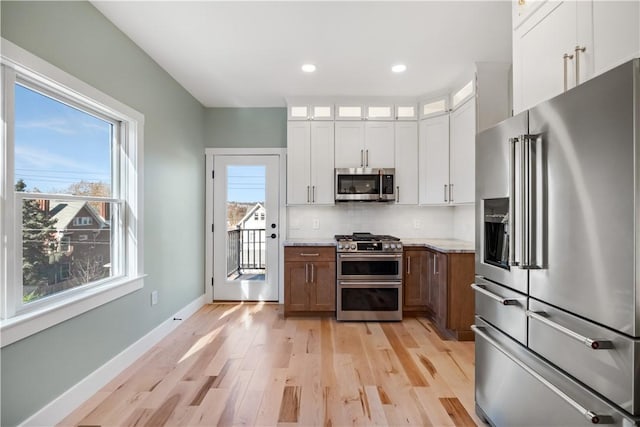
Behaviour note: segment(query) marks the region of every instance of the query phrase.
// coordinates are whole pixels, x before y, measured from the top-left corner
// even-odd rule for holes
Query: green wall
[[[2,0],[1,5],[1,36],[145,114],[144,143],[144,225],[145,271],[148,275],[143,289],[3,348],[1,352],[1,426],[11,426],[21,422],[116,355],[204,292],[204,173],[205,109],[150,58],[87,2],[12,2]],[[151,290],[159,290],[159,305],[150,306]]]
[[[277,108],[207,108],[205,114],[205,147],[226,148],[236,147],[249,148],[263,148],[286,147],[287,115],[286,108]]]

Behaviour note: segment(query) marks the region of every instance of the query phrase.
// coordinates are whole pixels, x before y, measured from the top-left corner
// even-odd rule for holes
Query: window
[[[7,125],[0,152],[4,187],[2,187],[0,237],[8,243],[0,257],[3,261],[0,291],[5,302],[0,309],[0,324],[4,345],[37,331],[19,326],[37,316],[40,330],[73,316],[53,313],[65,305],[65,312],[73,313],[68,304],[79,303],[76,315],[142,287],[142,241],[141,206],[137,196],[141,188],[141,160],[143,115],[135,111],[3,39],[2,56],[2,121]],[[75,238],[68,230],[74,226],[80,226],[93,237],[83,234]]]
[[[92,225],[93,221],[91,217],[75,217],[73,220],[73,225],[76,226],[81,226]]]
[[[453,94],[453,106],[454,108],[474,94],[474,81],[472,80],[466,84],[459,90]]]

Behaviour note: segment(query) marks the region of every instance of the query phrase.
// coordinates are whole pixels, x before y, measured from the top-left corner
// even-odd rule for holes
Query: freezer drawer
[[[529,319],[529,348],[591,388],[609,399],[633,415],[640,415],[640,339],[635,340],[602,327],[531,298],[527,315]]]
[[[481,319],[476,316],[476,325],[472,327],[476,333],[476,405],[478,409],[478,415],[484,418],[493,426],[559,426],[566,427],[591,425],[597,423],[618,426],[640,426],[640,419],[627,415],[546,362]]]
[[[476,275],[475,282],[472,286],[475,292],[475,313],[488,322],[524,345],[526,345],[527,327],[526,311],[527,297],[510,289],[487,280]]]

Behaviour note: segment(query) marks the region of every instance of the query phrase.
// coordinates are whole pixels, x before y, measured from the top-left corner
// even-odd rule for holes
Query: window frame
[[[2,48],[0,59],[0,113],[2,129],[0,133],[0,165],[4,171],[0,177],[0,236],[7,244],[0,246],[0,292],[2,302],[0,306],[0,332],[2,336],[2,347],[114,300],[142,288],[144,284],[143,245],[143,140],[144,115],[12,43],[1,38]],[[113,133],[118,134],[119,144],[112,154],[112,167],[119,167],[118,173],[113,173],[112,196],[98,200],[112,203],[113,217],[119,223],[111,229],[118,227],[123,231],[114,235],[112,244],[122,265],[119,274],[47,297],[23,306],[17,302],[22,300],[22,200],[34,198],[32,193],[15,192],[14,110],[15,100],[14,92],[15,84],[25,82],[31,90],[31,84],[47,95],[75,107],[80,106],[82,110],[104,116],[118,123]],[[91,200],[91,197],[37,194],[43,198]]]

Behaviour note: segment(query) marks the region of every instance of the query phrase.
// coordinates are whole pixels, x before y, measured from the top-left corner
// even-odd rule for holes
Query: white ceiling
[[[394,1],[382,2],[352,1],[288,1],[284,2],[208,1],[93,1],[94,5],[206,107],[254,107],[285,106],[285,98],[301,96],[417,96],[447,90],[472,68],[474,62],[488,61],[511,62],[511,5],[509,1]],[[392,74],[390,67],[397,62],[405,63],[409,69],[403,74]],[[303,73],[299,67],[306,62],[316,63],[317,71],[312,74]]]

